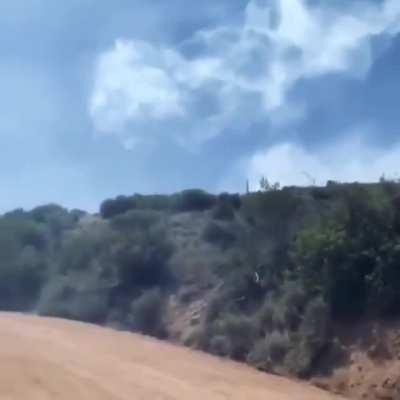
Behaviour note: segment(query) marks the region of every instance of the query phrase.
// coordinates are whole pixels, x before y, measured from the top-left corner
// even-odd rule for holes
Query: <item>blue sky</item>
[[[191,187],[201,187],[211,191],[243,191],[247,177],[254,189],[262,175],[283,185],[316,183],[323,184],[328,178],[343,181],[374,181],[384,173],[387,177],[400,178],[399,96],[400,90],[400,2],[396,0],[242,0],[205,0],[201,2],[182,0],[123,0],[107,1],[85,0],[2,0],[0,4],[0,210],[57,202],[66,206],[95,210],[103,199],[120,194],[170,192]]]

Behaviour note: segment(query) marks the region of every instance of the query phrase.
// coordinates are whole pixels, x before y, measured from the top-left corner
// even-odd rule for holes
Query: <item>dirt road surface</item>
[[[332,400],[337,398],[305,384],[288,381],[284,379],[257,372],[246,366],[133,334],[106,329],[87,324],[68,321],[5,313],[0,315],[0,400],[177,400]]]

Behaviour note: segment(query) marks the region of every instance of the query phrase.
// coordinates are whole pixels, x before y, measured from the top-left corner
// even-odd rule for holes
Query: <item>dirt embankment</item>
[[[260,373],[246,366],[212,357],[207,355],[133,334],[115,331],[81,323],[13,314],[0,314],[0,399],[15,400],[58,400],[62,399],[87,400],[133,400],[190,400],[203,399],[214,400],[245,400],[332,400],[336,397],[303,383],[294,382],[281,378]]]
[[[348,398],[359,400],[400,400],[400,323],[395,321],[390,322],[372,322],[367,320],[366,322],[347,324],[342,328],[342,335],[344,342],[348,344],[347,349],[348,357],[342,366],[333,370],[327,377],[314,377],[311,382],[329,391],[345,394]]]

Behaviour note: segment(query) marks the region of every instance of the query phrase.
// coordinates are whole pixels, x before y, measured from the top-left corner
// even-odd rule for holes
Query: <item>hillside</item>
[[[400,375],[398,362],[400,283],[400,187],[398,183],[383,181],[376,184],[339,184],[332,182],[325,187],[283,188],[266,187],[263,191],[241,195],[223,194],[216,196],[195,189],[168,196],[124,196],[104,201],[98,214],[92,215],[79,210],[66,210],[56,205],[46,205],[29,211],[17,210],[4,214],[0,219],[0,309],[4,311],[20,311],[84,321],[146,334],[250,364],[261,371],[310,380],[317,386],[358,399],[397,398],[400,384],[397,380]]]

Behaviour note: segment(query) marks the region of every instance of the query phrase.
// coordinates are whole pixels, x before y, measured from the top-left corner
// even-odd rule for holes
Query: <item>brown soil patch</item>
[[[336,398],[316,388],[281,378],[260,373],[240,364],[220,359],[201,353],[125,332],[119,332],[87,324],[55,319],[4,313],[0,315],[0,399],[15,400],[72,400],[134,400],[227,400],[331,400]]]

